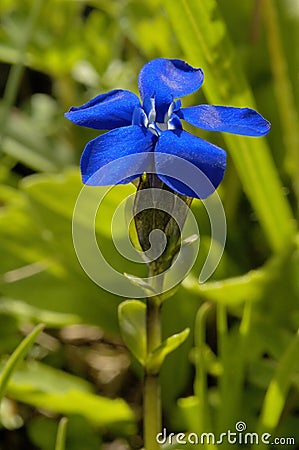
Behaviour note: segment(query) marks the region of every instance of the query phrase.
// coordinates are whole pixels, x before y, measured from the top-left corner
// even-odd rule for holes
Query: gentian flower
[[[118,89],[99,95],[82,106],[72,108],[64,115],[75,124],[100,130],[112,130],[95,138],[87,144],[81,158],[81,170],[83,182],[88,185],[108,185],[131,182],[133,178],[126,176],[130,163],[130,157],[117,164],[117,160],[122,157],[150,152],[154,156],[159,153],[168,155],[171,163],[171,154],[180,157],[190,162],[203,172],[212,184],[213,189],[217,188],[224,175],[226,164],[226,154],[223,149],[183,130],[182,120],[205,130],[218,131],[250,136],[263,136],[269,132],[270,124],[259,113],[252,109],[227,106],[199,105],[182,109],[180,98],[197,91],[203,83],[204,75],[201,69],[192,67],[182,60],[159,58],[151,61],[144,65],[139,74],[138,83],[142,104],[137,95],[129,91]],[[171,189],[185,196],[198,197],[190,188],[174,178],[163,175],[163,171],[159,172],[159,158],[155,163],[155,170],[159,178]],[[148,169],[148,159],[139,159],[135,179]],[[97,171],[113,161],[116,163],[112,170],[101,170],[98,176]]]

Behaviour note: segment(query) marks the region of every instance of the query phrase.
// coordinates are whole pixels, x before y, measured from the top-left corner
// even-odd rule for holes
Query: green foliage
[[[236,106],[255,106],[252,94],[228,35],[225,25],[218,10],[216,0],[211,0],[204,2],[178,0],[174,8],[172,1],[168,0],[165,5],[186,57],[192,64],[197,65],[199,61],[204,71],[206,79],[203,88],[207,100],[213,104],[232,104]],[[282,249],[291,238],[294,232],[291,213],[288,205],[284,198],[282,189],[272,161],[269,149],[264,139],[246,139],[226,134],[224,138],[236,167],[244,189],[253,205],[272,248],[276,250]],[[179,22],[176,17],[180,17]],[[225,58],[220,56],[225,54]]]
[[[101,445],[101,440],[97,434],[95,429],[91,426],[87,420],[79,416],[69,416],[66,428],[67,435],[66,436],[66,448],[70,448],[76,450],[84,449],[85,450],[98,450]],[[43,450],[54,450],[57,442],[57,428],[58,426],[53,419],[42,416],[32,418],[28,425],[28,430],[32,443]]]
[[[121,303],[118,310],[121,335],[125,343],[128,348],[139,362],[144,366],[146,359],[146,307],[143,302],[135,300],[130,300]]]
[[[91,385],[80,378],[37,362],[30,362],[21,366],[14,373],[7,388],[7,393],[10,397],[33,406],[40,408],[44,408],[52,412],[62,414],[80,415],[86,418],[93,424],[102,428],[107,427],[113,430],[120,430],[123,432],[132,432],[134,429],[134,417],[133,413],[127,404],[121,399],[110,399],[94,394]]]
[[[1,4],[0,53],[1,70],[0,133],[0,345],[3,391],[6,395],[0,409],[0,449],[9,449],[5,428],[16,437],[16,450],[34,446],[43,450],[96,450],[111,442],[115,449],[129,444],[135,450],[142,446],[136,420],[140,418],[142,374],[138,363],[160,366],[164,415],[168,432],[224,432],[241,420],[247,423],[247,432],[268,432],[275,436],[293,436],[299,443],[298,420],[299,375],[298,360],[299,297],[298,176],[298,117],[299,11],[296,1],[267,0],[263,2],[223,0],[91,0],[69,1],[2,0]],[[106,292],[91,281],[80,266],[72,243],[72,214],[82,185],[78,167],[80,155],[86,142],[96,136],[97,132],[76,127],[66,122],[62,114],[72,105],[78,105],[106,90],[120,88],[137,91],[137,73],[146,60],[160,56],[182,58],[205,71],[203,89],[183,101],[185,106],[205,102],[256,107],[272,124],[271,134],[263,139],[200,132],[200,136],[224,147],[228,153],[228,170],[219,191],[227,215],[228,235],[224,256],[212,279],[201,286],[196,282],[210,245],[210,221],[201,203],[194,200],[192,208],[200,227],[200,251],[193,269],[176,293],[163,304],[163,344],[145,361],[145,305],[140,301],[123,299]],[[116,207],[136,189],[133,185],[114,187],[104,199],[96,217],[97,242],[109,263],[136,284],[146,272],[144,268],[120,255],[111,238],[111,223]],[[89,210],[102,190],[93,188],[80,216],[81,226],[92,227]],[[18,346],[22,336],[42,321],[47,329],[36,339],[38,328]],[[115,222],[117,238],[123,242],[128,233],[124,221]],[[57,428],[61,415],[69,417],[66,436],[62,424],[57,438]],[[130,358],[123,348],[124,342],[136,358]],[[79,334],[77,327],[83,327],[83,337]],[[180,448],[175,444],[164,448]]]
[[[175,334],[169,337],[161,343],[161,345],[151,352],[148,356],[146,363],[149,372],[154,374],[159,373],[161,367],[167,355],[168,355],[179,347],[187,338],[191,329],[187,328],[183,331]]]
[[[55,450],[65,450],[66,433],[67,429],[67,420],[65,417],[61,419],[58,426],[56,443]]]
[[[146,306],[143,302],[135,300],[128,300],[120,304],[118,312],[119,316],[120,331],[125,344],[142,366],[146,366],[149,373],[158,374],[161,368],[167,355],[168,355],[178,348],[188,337],[190,330],[188,327],[182,332],[174,334],[163,341],[161,345],[147,355],[146,328]]]
[[[7,386],[17,366],[24,357],[30,348],[33,344],[38,335],[44,327],[44,325],[39,325],[21,342],[17,348],[12,354],[6,363],[1,373],[0,382],[0,402],[5,394]]]
[[[279,364],[273,377],[268,387],[263,404],[258,428],[259,432],[268,432],[273,433],[277,427],[286,401],[287,395],[291,385],[293,376],[298,372],[298,361],[297,357],[299,349],[299,342],[298,331],[289,344],[286,350],[280,359]]]

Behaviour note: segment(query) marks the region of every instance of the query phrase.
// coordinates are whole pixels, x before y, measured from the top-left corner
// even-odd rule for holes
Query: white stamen
[[[156,117],[155,103],[155,99],[154,98],[150,98],[151,105],[151,109],[148,115],[148,119],[149,123],[151,123],[155,121]]]

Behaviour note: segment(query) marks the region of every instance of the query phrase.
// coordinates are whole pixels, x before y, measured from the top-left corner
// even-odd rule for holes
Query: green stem
[[[147,352],[149,353],[159,346],[161,343],[161,305],[157,297],[147,298]]]
[[[233,429],[240,417],[241,405],[243,398],[246,365],[248,364],[248,361],[246,349],[250,346],[250,335],[252,320],[252,301],[247,301],[244,305],[242,317],[238,332],[235,339],[237,341],[232,345],[232,333],[228,334],[227,321],[227,311],[225,306],[219,305],[217,313],[219,350],[219,354],[223,369],[223,371],[220,382],[220,387],[221,407],[219,413],[218,433],[220,433],[224,430]],[[225,450],[231,448],[230,444],[227,443],[222,446]]]
[[[196,316],[194,335],[195,346],[197,354],[196,355],[196,362],[195,369],[196,371],[194,387],[194,393],[198,401],[198,434],[212,432],[211,413],[209,404],[207,378],[208,372],[205,353],[207,317],[212,308],[211,304],[206,302],[201,305]],[[210,443],[203,446],[213,450],[217,449],[216,445]]]
[[[161,398],[159,378],[159,374],[153,374],[145,369],[144,388],[144,444],[146,450],[159,450],[160,447],[156,439],[157,434],[161,432],[162,423],[161,414]],[[147,299],[146,329],[147,335],[147,355],[161,344],[161,301],[158,295]],[[162,276],[158,282],[160,286],[152,286],[157,289],[163,285]],[[150,275],[155,276],[151,272],[150,270]]]
[[[225,377],[224,370],[224,365],[226,360],[227,344],[228,337],[227,308],[224,304],[219,303],[217,306],[217,317],[216,321],[217,327],[217,338],[218,354],[222,365],[223,371],[219,380],[219,387],[220,397],[223,399],[222,404],[226,406],[225,401],[229,401],[226,396],[230,392],[229,389],[231,381],[229,377]],[[220,408],[218,416],[217,431],[221,433],[225,428],[227,418],[225,408]]]

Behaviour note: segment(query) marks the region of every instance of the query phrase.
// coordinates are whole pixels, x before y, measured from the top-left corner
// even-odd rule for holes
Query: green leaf
[[[235,277],[219,281],[209,282],[205,284],[199,284],[197,279],[193,276],[189,276],[183,283],[183,287],[188,291],[197,294],[206,299],[213,301],[217,303],[220,302],[228,306],[235,306],[242,303],[246,300],[250,301],[259,299],[262,294],[266,279],[264,272],[259,270],[249,272],[243,276]]]
[[[274,256],[262,267],[258,269],[249,271],[244,275],[233,277],[227,279],[199,284],[197,279],[193,275],[189,275],[182,283],[183,287],[189,292],[198,295],[203,298],[222,305],[231,306],[237,306],[246,302],[256,302],[262,299],[267,289],[271,287],[275,281],[281,279],[281,275],[287,262],[290,258],[290,252],[287,246],[284,251],[279,255]]]
[[[140,301],[136,300],[129,300],[121,303],[118,309],[118,313],[120,328],[122,337],[126,345],[138,361],[143,365],[145,364],[146,356],[146,305]]]
[[[187,338],[190,332],[190,328],[186,328],[186,329],[179,333],[173,335],[163,341],[161,345],[149,354],[146,363],[147,368],[150,373],[158,373],[167,355],[168,355],[178,348]]]
[[[43,330],[44,326],[45,325],[41,324],[36,326],[32,331],[19,345],[10,357],[6,363],[1,373],[0,378],[0,402],[5,394],[8,384],[13,373],[17,366],[22,360],[35,341],[39,333]]]
[[[122,429],[128,432],[132,432],[134,427],[133,425],[134,417],[132,412],[127,404],[120,398],[114,399],[110,399],[92,394],[73,390],[69,390],[63,393],[51,392],[37,392],[33,390],[28,392],[12,391],[11,395],[19,401],[56,413],[63,414],[78,414],[84,416],[93,424],[100,427],[106,427]]]
[[[51,172],[56,170],[56,166],[48,159],[41,154],[38,153],[31,148],[27,146],[24,142],[19,142],[16,140],[6,137],[3,141],[3,149],[6,154],[14,158],[15,160],[20,161],[24,164],[36,170],[43,171],[47,171]]]
[[[77,258],[72,239],[72,216],[77,197],[82,187],[79,169],[69,169],[59,174],[40,174],[24,178],[19,189],[0,189],[0,197],[2,205],[0,217],[0,244],[1,250],[0,273],[1,291],[6,298],[15,298],[40,309],[42,291],[42,309],[63,313],[72,313],[80,317],[82,321],[99,325],[104,329],[114,333],[118,332],[117,315],[117,308],[121,298],[103,290],[86,275]],[[129,261],[118,252],[111,235],[111,223],[116,209],[136,188],[131,184],[112,188],[102,201],[96,223],[96,230],[99,246],[105,258],[111,266],[121,274],[125,271],[132,273],[138,277],[143,275],[144,265]],[[83,227],[93,227],[93,222],[90,218],[90,209],[98,197],[100,187],[92,187],[89,191],[90,195],[80,218]],[[121,215],[119,220],[113,220],[113,236],[120,242],[127,240],[127,231]]]
[[[55,448],[55,450],[65,450],[66,441],[66,437],[67,423],[68,421],[66,417],[63,417],[60,421],[58,426],[56,443]]]
[[[205,73],[204,92],[209,102],[213,104],[256,107],[253,96],[243,72],[237,55],[233,47],[224,21],[221,16],[216,0],[179,0],[175,2],[171,0],[163,0],[163,5],[171,22],[178,40],[189,63],[197,67],[202,67]],[[263,138],[255,139],[249,137],[235,136],[224,134],[223,136],[235,164],[244,189],[255,210],[270,245],[275,252],[281,250],[287,245],[294,234],[294,222],[290,207],[284,195],[282,186],[276,172],[267,142]]]
[[[62,371],[37,362],[28,362],[15,371],[7,387],[7,394],[12,398],[16,400],[57,414],[70,415],[79,415],[85,417],[90,423],[100,427],[108,427],[112,430],[116,429],[126,433],[131,433],[134,429],[134,415],[131,409],[123,399],[119,398],[111,399],[100,396],[93,393],[93,386],[84,380],[80,378]]]
[[[21,321],[28,320],[35,323],[45,323],[47,327],[56,328],[60,328],[68,325],[77,324],[81,322],[80,316],[73,314],[61,313],[43,309],[32,306],[22,301],[16,300],[15,299],[1,298],[0,301],[0,313],[13,316],[17,318]]]

